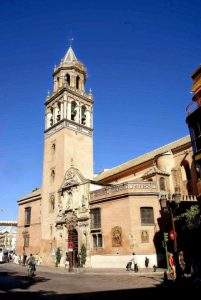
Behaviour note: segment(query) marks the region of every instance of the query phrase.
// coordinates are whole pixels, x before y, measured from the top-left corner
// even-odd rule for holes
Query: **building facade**
[[[193,151],[193,158],[195,163],[197,176],[198,199],[201,200],[201,65],[192,75],[193,84],[192,85],[192,91],[193,95],[192,102],[187,108],[187,114],[186,121],[188,125],[191,138],[192,145]]]
[[[195,195],[197,194],[195,178],[195,168],[192,159],[192,152],[189,135],[179,140],[157,149],[98,175],[94,178],[98,183],[110,185],[94,191],[90,195],[91,225],[91,265],[97,267],[123,267],[129,259],[132,252],[135,252],[137,262],[140,267],[144,267],[145,256],[149,258],[150,266],[161,264],[164,258],[164,248],[162,248],[162,238],[160,224],[161,213],[160,198],[164,195],[173,195],[178,192],[181,196],[181,202],[190,205],[196,201]]]
[[[68,249],[68,244],[73,242],[75,251],[74,256],[76,257],[78,250],[83,242],[88,247],[87,241],[89,233],[89,186],[88,179],[93,177],[93,140],[92,136],[93,132],[93,99],[92,94],[85,91],[86,71],[85,66],[77,59],[71,46],[58,66],[54,67],[53,78],[53,90],[52,94],[48,96],[45,102],[45,122],[44,145],[43,176],[42,188],[35,192],[19,200],[18,251],[26,250],[26,252],[39,252],[43,263],[50,264],[54,261],[55,249],[59,248],[63,250],[63,256]],[[36,224],[41,228],[36,230],[38,231],[37,240],[33,241],[32,232],[35,232],[35,228]],[[29,213],[29,224],[25,221]],[[33,221],[36,216],[37,220]],[[29,243],[25,242],[29,239]]]
[[[62,257],[60,265],[64,265],[66,254],[70,252],[75,266],[78,254],[83,244],[87,252],[86,267],[124,267],[133,252],[135,252],[138,265],[142,268],[146,256],[150,258],[150,266],[158,264],[163,251],[157,248],[157,238],[159,230],[160,206],[159,202],[161,195],[168,194],[180,193],[183,201],[189,202],[194,201],[197,190],[195,183],[196,172],[192,158],[192,150],[189,136],[159,148],[95,176],[93,172],[93,94],[85,92],[86,68],[76,57],[71,46],[58,66],[54,68],[53,77],[53,91],[47,98],[45,102],[45,122],[44,145],[43,176],[42,187],[19,200],[17,252],[21,254],[25,252],[39,255],[43,264],[50,265],[55,263],[55,254],[58,248],[61,250]]]
[[[0,221],[0,248],[1,250],[14,251],[16,250],[16,244],[17,226],[17,222],[15,221]]]

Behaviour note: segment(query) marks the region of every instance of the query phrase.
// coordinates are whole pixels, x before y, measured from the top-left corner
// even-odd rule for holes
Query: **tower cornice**
[[[64,128],[67,128],[72,130],[86,135],[91,136],[93,132],[93,129],[84,125],[80,124],[77,123],[71,120],[66,119],[62,119],[62,120],[53,125],[49,128],[44,131],[45,135],[45,137],[47,137]]]
[[[89,96],[92,97],[92,94],[84,92],[82,95],[81,93],[76,91],[74,88],[70,87],[65,86],[67,87],[62,87],[61,89],[54,93],[50,96],[49,96],[45,102],[45,106],[46,106],[59,96],[63,94],[65,91],[69,92],[73,95],[82,99],[91,104],[95,103],[94,102],[93,100],[89,98]],[[86,95],[88,96],[85,96]]]
[[[64,70],[73,70],[77,71],[81,73],[86,77],[86,68],[84,67],[82,67],[79,65],[72,64],[68,65],[69,64],[66,64],[56,67],[53,73],[53,78],[59,71]]]

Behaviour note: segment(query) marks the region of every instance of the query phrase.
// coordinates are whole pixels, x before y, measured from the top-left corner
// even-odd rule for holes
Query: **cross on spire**
[[[71,47],[74,40],[74,38],[72,37],[70,38],[69,39],[69,47]]]

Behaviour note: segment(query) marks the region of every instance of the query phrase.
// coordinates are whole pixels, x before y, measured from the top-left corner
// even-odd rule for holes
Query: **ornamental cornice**
[[[91,201],[98,200],[106,198],[116,197],[118,198],[123,196],[136,195],[153,195],[158,193],[157,186],[155,182],[145,181],[147,182],[139,181],[137,182],[127,182],[120,184],[108,187],[94,191],[90,193],[90,204],[92,202]]]
[[[154,196],[158,198],[159,197],[159,193],[157,192],[129,192],[127,193],[123,193],[116,195],[112,195],[105,197],[101,198],[93,199],[89,201],[89,205],[91,205],[96,204],[113,200],[116,200],[132,196]]]
[[[44,131],[45,135],[45,139],[46,138],[52,135],[60,130],[64,128],[67,128],[85,135],[92,136],[93,129],[84,125],[79,124],[71,120],[66,119],[62,119],[62,120],[52,126]]]
[[[88,97],[84,95],[83,95],[72,88],[65,86],[67,87],[62,87],[61,89],[54,93],[50,96],[47,98],[47,102],[46,100],[44,104],[46,106],[62,94],[66,91],[79,98],[81,98],[88,103],[93,104],[94,102],[93,100]]]
[[[74,70],[79,72],[85,76],[86,76],[86,69],[85,71],[86,67],[85,69],[81,67],[74,65],[66,65],[64,66],[59,66],[54,70],[53,75],[54,77],[59,71],[64,70]]]

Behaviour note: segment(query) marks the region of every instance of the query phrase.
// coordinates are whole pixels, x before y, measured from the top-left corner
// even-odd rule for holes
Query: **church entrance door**
[[[69,264],[71,264],[73,268],[74,267],[78,267],[78,233],[76,229],[74,228],[72,228],[68,230],[68,244],[69,260],[70,258]]]

